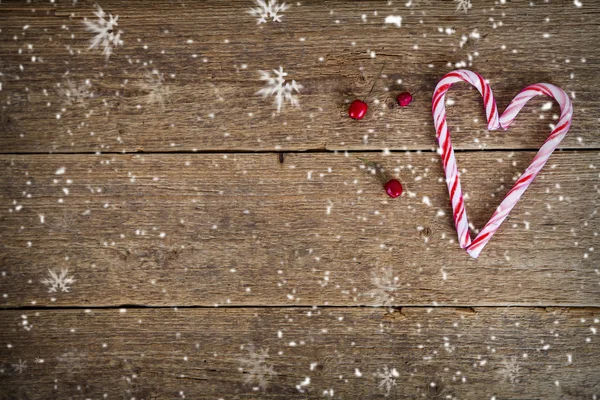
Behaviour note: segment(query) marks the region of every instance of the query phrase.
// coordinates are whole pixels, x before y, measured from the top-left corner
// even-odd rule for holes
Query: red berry
[[[357,99],[352,102],[348,110],[348,115],[352,118],[358,120],[363,119],[366,114],[368,109],[368,105],[364,102],[360,100]]]
[[[395,198],[401,195],[403,191],[403,188],[401,183],[396,179],[391,179],[384,186],[387,193],[391,198]]]
[[[413,99],[412,95],[408,92],[401,92],[397,97],[397,101],[399,106],[404,107],[408,106],[412,101]]]

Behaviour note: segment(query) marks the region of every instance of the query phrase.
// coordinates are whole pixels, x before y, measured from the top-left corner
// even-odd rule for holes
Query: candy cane
[[[437,138],[441,152],[442,164],[444,169],[460,246],[465,249],[473,258],[477,258],[484,247],[501,225],[520,198],[543,167],[552,153],[568,132],[571,123],[573,111],[572,102],[564,91],[555,85],[544,83],[540,83],[529,86],[522,90],[511,102],[499,118],[496,104],[491,88],[481,75],[467,70],[456,70],[445,75],[439,82],[434,91],[432,102],[432,110]],[[507,129],[525,104],[533,97],[541,94],[554,98],[560,106],[561,110],[559,121],[538,152],[531,163],[507,194],[488,222],[475,238],[471,240],[467,215],[465,208],[455,156],[451,142],[446,119],[445,102],[445,94],[453,84],[461,81],[468,82],[478,90],[483,98],[487,118],[488,130]]]

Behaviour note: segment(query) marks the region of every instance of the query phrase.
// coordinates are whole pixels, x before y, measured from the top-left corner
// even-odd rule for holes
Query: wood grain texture
[[[507,2],[482,0],[467,14],[455,13],[455,4],[448,1],[413,1],[408,9],[403,2],[376,2],[308,1],[291,4],[281,21],[257,25],[256,18],[248,14],[252,1],[165,2],[161,1],[132,2],[115,0],[102,2],[103,9],[117,15],[123,41],[107,62],[99,49],[86,50],[93,34],[84,30],[83,18],[94,19],[94,1],[64,2],[35,2],[31,5],[11,1],[0,4],[0,104],[0,151],[4,153],[39,152],[90,152],[351,149],[433,149],[436,145],[430,110],[431,93],[437,81],[447,72],[461,66],[474,69],[490,80],[501,110],[525,85],[546,81],[560,86],[574,97],[575,112],[572,129],[561,148],[600,148],[597,132],[599,100],[598,66],[600,51],[598,22],[599,2],[587,1],[579,9],[570,2]],[[455,149],[535,149],[542,144],[558,111],[557,104],[546,110],[547,99],[537,99],[526,107],[508,133],[486,132],[480,96],[461,84],[449,94],[455,105],[448,111]],[[255,94],[262,86],[258,71],[281,67],[304,88],[299,97],[301,108],[285,107],[279,115],[270,98],[264,99]],[[346,112],[349,101],[365,97],[382,63],[386,63],[384,75],[369,98],[370,111],[365,121],[350,121]],[[414,104],[403,110],[394,105],[394,96],[405,90],[416,92]],[[387,15],[402,15],[402,28],[383,23]],[[64,96],[69,84],[81,91],[78,98]]]
[[[254,0],[192,2],[101,0],[100,5],[117,19],[123,42],[107,59],[99,48],[87,49],[94,34],[85,30],[84,19],[95,20],[95,1],[9,1],[0,1],[0,385],[0,399],[319,399],[594,399],[600,396],[600,276],[598,251],[600,139],[597,132],[600,103],[599,1],[563,2],[476,0],[465,15],[450,1],[291,1],[280,22],[260,24],[248,12]],[[557,84],[572,97],[575,110],[571,132],[477,261],[458,247],[431,118],[431,92],[442,75],[457,68],[473,69],[490,81],[501,111],[524,86],[542,81]],[[529,162],[557,119],[558,106],[541,97],[530,102],[508,132],[486,132],[481,97],[464,84],[449,92],[448,115],[470,221],[480,228]],[[260,72],[281,68],[301,86],[298,109],[286,104],[279,113],[272,97],[262,99]],[[371,164],[405,184],[402,198],[390,200]],[[347,118],[348,103],[365,96],[370,108],[364,121]],[[413,92],[415,100],[407,109],[396,106],[393,98],[403,90]],[[384,23],[389,15],[402,17],[402,27]],[[383,76],[374,80],[384,62]]]
[[[4,206],[0,218],[3,305],[9,307],[31,305],[111,305],[132,304],[155,305],[352,305],[375,304],[418,305],[444,304],[455,305],[600,305],[598,242],[599,173],[600,155],[597,151],[556,152],[477,261],[457,246],[448,197],[438,154],[426,152],[343,154],[285,154],[281,164],[278,154],[77,155],[1,156],[0,201]],[[467,203],[467,210],[474,225],[482,227],[513,182],[533,157],[533,152],[457,152]],[[362,161],[379,162],[389,175],[398,176],[406,188],[402,198],[388,199],[379,180]],[[76,280],[69,292],[51,293],[42,280],[65,267]]]
[[[600,383],[598,334],[600,313],[598,309],[500,308],[404,308],[400,310],[337,308],[227,309],[167,309],[8,311],[0,313],[1,324],[0,337],[4,349],[0,353],[0,391],[5,399],[76,399],[95,398],[178,399],[246,399],[257,398],[280,399],[334,398],[353,399],[376,399],[388,397],[394,399],[590,399],[600,394]],[[386,366],[392,377],[389,388],[383,384],[380,375]],[[265,350],[268,357],[251,356]],[[26,362],[25,369],[19,372],[18,363]]]

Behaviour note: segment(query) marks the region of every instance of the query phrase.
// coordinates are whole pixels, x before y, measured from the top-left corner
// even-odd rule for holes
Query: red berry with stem
[[[357,99],[352,102],[349,108],[348,113],[349,117],[350,117],[357,120],[363,119],[366,114],[368,109],[368,105],[363,101]]]
[[[368,110],[368,106],[366,102],[362,100],[356,99],[351,104],[348,110],[348,114],[350,118],[357,120],[363,119],[366,114]],[[384,67],[385,67],[385,63],[384,63],[379,73],[377,78],[373,84],[369,92],[366,97],[368,97],[372,91],[377,81],[381,75]]]
[[[401,195],[403,191],[403,188],[401,183],[396,179],[390,179],[384,186],[387,193],[391,198],[395,198]]]
[[[413,96],[408,92],[401,92],[397,97],[397,101],[399,106],[404,107],[408,106],[412,101],[413,100]]]

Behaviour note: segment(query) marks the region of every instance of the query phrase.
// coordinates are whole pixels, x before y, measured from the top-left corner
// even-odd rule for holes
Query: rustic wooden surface
[[[84,17],[93,18],[91,1],[75,5],[39,3],[35,13],[9,3],[0,5],[2,78],[5,87],[2,125],[7,133],[0,138],[2,152],[155,151],[313,149],[433,149],[436,145],[430,112],[432,91],[439,77],[458,66],[474,68],[490,81],[501,109],[526,85],[543,81],[557,84],[575,96],[576,113],[572,130],[561,146],[567,148],[599,147],[596,110],[599,92],[597,44],[600,40],[600,30],[590,28],[597,25],[600,3],[588,0],[582,10],[565,1],[535,6],[523,0],[502,6],[480,0],[469,14],[456,13],[450,1],[421,1],[413,8],[405,8],[405,2],[368,1],[358,2],[303,2],[285,12],[281,23],[256,24],[256,19],[246,13],[253,1],[184,2],[146,1],[143,6],[129,1],[103,1],[103,9],[118,14],[124,45],[116,48],[108,63],[99,51],[86,51],[91,35],[82,23]],[[536,149],[546,137],[557,106],[543,112],[539,107],[548,100],[535,100],[511,128],[513,134],[487,133],[479,95],[463,86],[449,95],[456,101],[449,123],[460,128],[455,130],[455,148]],[[257,70],[273,70],[280,66],[305,87],[300,96],[301,109],[289,109],[275,118],[271,100],[254,95],[262,86]],[[383,62],[386,76],[378,82],[371,99],[380,101],[361,124],[346,117],[347,104],[366,95]],[[56,84],[65,85],[68,80],[80,87],[86,79],[94,96],[72,104],[67,103]],[[420,90],[412,108],[392,107],[395,92]],[[403,15],[402,28],[383,23],[387,15]],[[162,85],[153,84],[152,69],[164,75]],[[460,42],[475,30],[482,38]],[[44,61],[31,62],[32,55]]]
[[[391,398],[464,399],[498,398],[527,399],[585,399],[597,394],[600,373],[597,362],[600,352],[595,332],[600,326],[600,309],[572,308],[404,308],[400,309],[314,308],[294,308],[194,309],[146,309],[5,311],[0,316],[4,328],[0,333],[0,341],[11,344],[1,362],[3,389],[15,393],[10,399],[121,398],[151,399],[176,398],[196,399],[239,398],[303,399],[324,397],[374,399],[387,395]],[[28,363],[26,369],[19,373],[7,359]],[[386,367],[391,375],[390,387],[383,384],[381,375]]]
[[[599,397],[600,261],[598,254],[600,189],[599,88],[599,1],[547,2],[474,0],[465,14],[452,1],[310,1],[290,3],[280,22],[259,23],[246,11],[257,5],[251,0],[189,2],[104,0],[98,4],[117,19],[123,42],[107,59],[99,48],[87,49],[94,34],[85,30],[84,20],[96,21],[94,1],[0,2],[0,357],[0,399],[239,399],[243,398],[593,399]],[[458,248],[430,113],[432,89],[443,74],[459,67],[476,70],[491,82],[500,110],[528,83],[553,82],[572,96],[575,112],[570,133],[477,261]],[[482,226],[546,137],[560,110],[543,97],[530,101],[508,132],[487,132],[479,94],[461,84],[449,92],[448,115],[473,228]],[[286,103],[279,113],[271,98],[260,97],[260,71],[281,68],[302,87],[296,108]],[[400,199],[388,199],[368,163],[376,163],[403,182],[406,191]],[[346,118],[347,105],[355,98],[365,98],[384,62],[384,71],[367,100],[371,109],[362,122]],[[416,101],[405,109],[394,105],[394,96],[405,89],[414,93]],[[52,273],[66,277],[65,285],[52,287]],[[401,28],[384,22],[389,15],[402,17]]]
[[[90,155],[33,155],[0,157],[1,204],[18,200],[2,218],[2,231],[5,296],[0,302],[11,307],[34,305],[224,305],[228,304],[261,305],[281,304],[377,305],[382,296],[371,296],[373,290],[390,296],[386,304],[535,305],[599,305],[598,274],[599,252],[589,250],[596,245],[599,217],[598,170],[589,166],[600,165],[599,151],[557,153],[477,261],[458,247],[438,154],[433,153],[351,154],[285,154],[283,165],[276,154]],[[533,152],[459,153],[458,164],[466,170],[463,177],[469,215],[476,227],[485,224],[495,204],[533,157]],[[362,160],[378,162],[405,183],[406,192],[400,199],[390,200],[382,191],[380,181],[369,172]],[[70,293],[50,293],[38,280],[50,269],[68,268],[78,281]],[[385,278],[398,280],[382,285]]]

